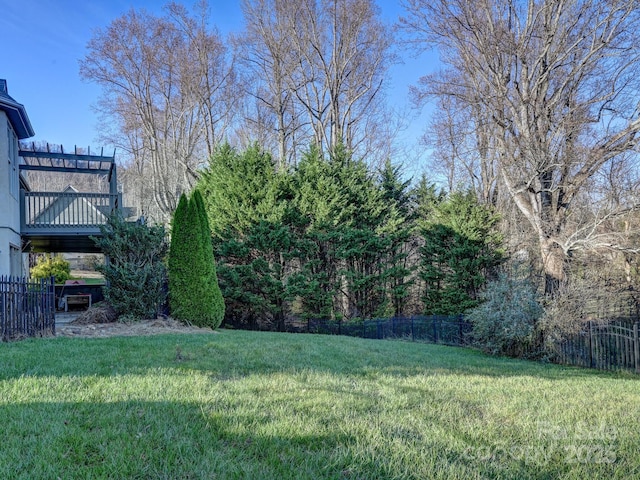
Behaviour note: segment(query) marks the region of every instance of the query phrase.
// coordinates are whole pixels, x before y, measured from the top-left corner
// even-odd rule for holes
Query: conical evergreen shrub
[[[203,277],[205,292],[205,298],[209,304],[206,310],[208,327],[217,328],[222,322],[224,318],[225,308],[224,300],[218,283],[216,267],[211,236],[211,232],[203,199],[199,190],[195,190],[191,199],[198,217],[202,236],[201,240],[203,247]]]
[[[224,302],[218,285],[210,234],[204,211],[204,204],[198,192],[189,201],[184,193],[181,197],[172,222],[172,234],[168,265],[169,277],[169,293],[171,313],[174,318],[202,327],[218,328],[224,316]]]

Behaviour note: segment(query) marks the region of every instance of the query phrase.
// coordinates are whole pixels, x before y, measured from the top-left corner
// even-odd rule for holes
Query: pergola
[[[21,171],[33,171],[93,174],[106,176],[109,186],[109,193],[81,193],[69,188],[64,192],[34,192],[26,188],[21,189],[20,213],[21,217],[21,235],[34,251],[94,253],[98,251],[89,236],[100,235],[100,225],[104,224],[109,214],[115,210],[121,208],[121,195],[118,191],[115,149],[111,156],[105,156],[102,149],[99,155],[91,155],[89,148],[86,153],[78,153],[77,148],[71,153],[65,153],[61,146],[58,151],[53,151],[47,143],[46,149],[37,149],[34,143],[30,149],[24,147],[19,152],[22,161],[19,167]]]

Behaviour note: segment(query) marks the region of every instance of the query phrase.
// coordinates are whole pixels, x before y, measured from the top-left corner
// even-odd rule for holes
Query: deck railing
[[[22,232],[27,233],[31,230],[48,229],[71,230],[80,228],[95,227],[105,224],[109,215],[118,206],[118,195],[97,193],[61,192],[23,192],[21,194],[21,214]]]

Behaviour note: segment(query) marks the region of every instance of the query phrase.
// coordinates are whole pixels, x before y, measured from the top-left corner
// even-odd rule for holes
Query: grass
[[[99,339],[37,339],[0,345],[0,417],[4,434],[0,443],[0,479],[117,478],[197,479],[202,478],[293,479],[478,479],[483,478],[526,479],[640,478],[640,378],[629,374],[614,374],[490,357],[472,350],[395,341],[379,341],[329,336],[223,331],[217,334]]]
[[[73,276],[69,279],[72,280],[82,280],[87,285],[103,285],[106,283],[105,282],[104,278],[92,277]],[[61,283],[59,284],[55,284],[58,285],[65,285],[65,283]]]

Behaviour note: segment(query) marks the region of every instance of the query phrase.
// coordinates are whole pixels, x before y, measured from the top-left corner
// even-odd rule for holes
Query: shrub
[[[472,333],[474,342],[486,352],[495,355],[522,356],[528,354],[535,345],[536,325],[543,313],[543,309],[537,301],[535,289],[529,279],[521,275],[509,276],[501,272],[497,280],[489,283],[486,290],[481,296],[483,303],[472,310],[466,318],[474,324]]]
[[[56,283],[62,283],[71,278],[70,271],[70,263],[60,255],[45,255],[38,258],[36,265],[31,268],[30,274],[32,279],[47,279],[53,276]]]
[[[189,199],[183,194],[180,198],[172,222],[171,238],[168,261],[169,295],[169,301],[171,314],[175,319],[188,320],[193,309],[192,304],[196,299],[198,293],[193,290],[198,282],[199,272],[192,261],[192,257],[202,255],[198,251],[200,243],[199,233],[195,230],[193,221],[189,222]]]
[[[199,190],[195,190],[192,196],[192,200],[200,221],[201,234],[203,247],[203,265],[206,269],[204,273],[208,301],[210,302],[209,307],[210,308],[208,322],[210,327],[215,329],[220,326],[224,318],[225,308],[224,301],[218,281],[210,227],[203,199]]]
[[[553,295],[546,299],[545,308],[545,314],[542,319],[541,326],[545,333],[545,337],[549,344],[548,346],[552,347],[553,342],[558,341],[578,333],[587,319],[591,319],[588,311],[588,306],[589,300],[597,298],[597,293],[605,290],[599,291],[595,289],[586,288],[573,282],[570,284],[563,284],[555,291]]]
[[[104,290],[105,296],[119,316],[125,315],[132,319],[156,318],[160,306],[167,296],[164,287],[166,276],[166,269],[163,262],[167,251],[166,233],[163,226],[150,226],[137,222],[127,222],[117,210],[108,220],[107,224],[101,227],[102,237],[92,239],[109,259],[108,264],[96,268],[104,275],[107,285]]]
[[[221,323],[224,316],[224,301],[217,280],[210,232],[202,200],[197,190],[189,201],[183,193],[174,214],[168,264],[169,280],[169,296],[171,313],[174,318],[203,327],[217,328]]]

